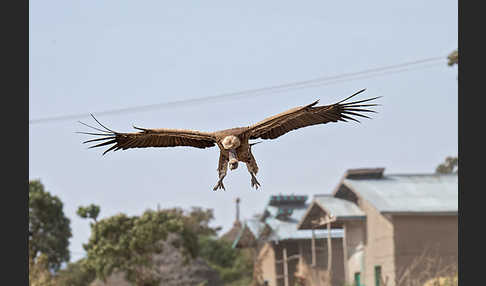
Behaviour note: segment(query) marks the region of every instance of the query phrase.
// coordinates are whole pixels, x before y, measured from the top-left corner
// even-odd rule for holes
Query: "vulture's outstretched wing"
[[[214,146],[216,141],[212,133],[189,130],[175,129],[150,129],[140,128],[133,126],[136,129],[141,130],[140,132],[132,133],[120,133],[109,129],[103,125],[92,115],[93,118],[100,124],[103,129],[93,127],[82,122],[79,123],[103,133],[78,132],[78,133],[99,136],[101,137],[85,141],[82,143],[88,143],[101,141],[101,143],[91,146],[88,148],[100,147],[108,145],[112,145],[110,148],[103,152],[103,155],[112,150],[115,151],[121,149],[155,147],[164,147],[189,146],[199,148],[206,148]]]
[[[369,112],[376,112],[368,109],[363,109],[363,107],[371,107],[379,104],[361,104],[378,98],[380,97],[376,97],[363,100],[345,103],[343,102],[366,90],[364,89],[335,104],[323,106],[315,106],[318,102],[318,100],[311,104],[304,106],[294,108],[268,118],[249,127],[248,132],[251,139],[274,139],[286,133],[299,128],[319,124],[324,124],[330,122],[344,121],[351,120],[360,122],[351,116],[356,116],[370,118],[362,113]]]

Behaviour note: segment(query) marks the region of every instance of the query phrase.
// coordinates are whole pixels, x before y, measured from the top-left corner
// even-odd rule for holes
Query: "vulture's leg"
[[[260,184],[257,180],[255,175],[256,175],[258,171],[258,167],[254,158],[250,152],[250,159],[248,163],[246,163],[247,168],[251,176],[251,186],[254,187],[256,188],[254,189],[258,189],[259,186],[260,188]]]
[[[213,189],[213,191],[215,191],[219,189],[221,189],[225,190],[225,188],[223,182],[224,177],[226,176],[229,158],[221,153],[220,154],[218,168],[217,170],[219,175],[219,179],[217,183]]]

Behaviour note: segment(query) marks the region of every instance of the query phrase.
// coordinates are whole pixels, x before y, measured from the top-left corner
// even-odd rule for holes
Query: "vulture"
[[[142,128],[133,126],[139,132],[123,133],[111,130],[103,125],[92,115],[93,119],[102,127],[98,128],[79,122],[102,133],[82,132],[77,133],[100,136],[82,143],[99,143],[88,148],[107,146],[110,147],[102,153],[103,155],[110,151],[124,150],[134,148],[189,146],[203,149],[217,145],[220,150],[218,168],[219,179],[213,189],[215,191],[219,189],[226,190],[223,181],[227,173],[228,165],[231,170],[237,169],[239,161],[245,163],[251,178],[251,186],[257,189],[260,185],[256,177],[259,168],[251,151],[251,146],[258,143],[250,143],[249,140],[262,139],[275,139],[293,130],[314,125],[341,121],[346,122],[350,120],[360,122],[355,117],[371,118],[363,113],[376,112],[367,108],[379,105],[367,103],[380,97],[376,97],[352,102],[345,102],[365,90],[365,88],[336,103],[328,105],[317,106],[319,100],[307,105],[296,107],[270,117],[250,126],[240,127],[212,132],[205,132],[193,130],[163,128],[159,129]]]

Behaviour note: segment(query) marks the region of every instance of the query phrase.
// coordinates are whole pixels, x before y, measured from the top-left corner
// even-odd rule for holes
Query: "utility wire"
[[[404,68],[385,72],[377,73],[369,75],[357,76],[351,78],[339,79],[334,80],[320,83],[311,84],[299,87],[291,87],[284,90],[278,90],[266,92],[265,95],[286,91],[299,89],[310,88],[321,86],[331,85],[342,82],[346,82],[355,80],[359,80],[368,78],[372,78],[380,76],[395,74],[410,71],[416,70],[420,70],[431,67],[438,66],[443,66],[443,63],[435,63],[431,64],[417,67]],[[235,98],[240,95],[234,95]]]
[[[96,115],[109,115],[133,112],[138,112],[169,107],[173,107],[179,105],[187,105],[201,103],[213,100],[219,100],[229,98],[235,98],[241,96],[254,96],[264,94],[270,94],[292,90],[328,85],[342,82],[374,77],[379,76],[420,69],[438,65],[445,61],[447,57],[433,57],[424,59],[364,70],[357,72],[338,74],[340,75],[321,77],[309,80],[301,81],[261,88],[244,90],[238,92],[224,93],[219,95],[196,98],[149,105],[139,106],[95,112]],[[47,117],[30,120],[28,124],[36,124],[57,121],[62,121],[86,117],[90,114],[88,113]],[[417,68],[405,68],[415,66]],[[434,63],[423,66],[427,63]]]

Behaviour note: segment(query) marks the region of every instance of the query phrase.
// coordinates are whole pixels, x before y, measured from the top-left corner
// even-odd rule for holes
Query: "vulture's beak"
[[[238,161],[235,159],[231,159],[229,162],[229,167],[232,171],[233,170],[238,168]]]

